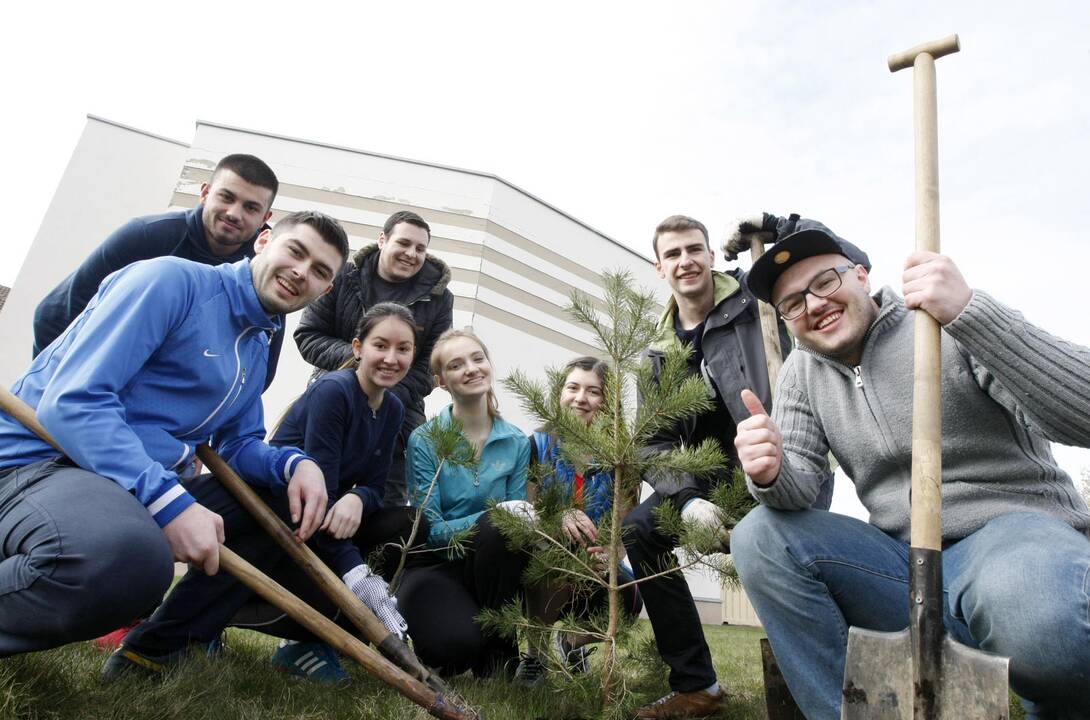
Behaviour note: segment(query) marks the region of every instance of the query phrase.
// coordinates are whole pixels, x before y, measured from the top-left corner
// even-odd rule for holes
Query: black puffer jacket
[[[352,356],[351,340],[362,313],[368,308],[389,298],[376,297],[371,279],[377,276],[378,244],[371,244],[359,250],[344,267],[330,292],[320,297],[307,307],[295,332],[294,337],[302,357],[321,371],[335,370]],[[429,254],[419,272],[408,281],[417,292],[409,306],[421,331],[421,344],[416,360],[407,375],[393,390],[405,407],[405,429],[410,431],[424,421],[424,400],[434,387],[429,361],[432,348],[437,337],[452,325],[453,295],[447,288],[452,272],[444,262]]]

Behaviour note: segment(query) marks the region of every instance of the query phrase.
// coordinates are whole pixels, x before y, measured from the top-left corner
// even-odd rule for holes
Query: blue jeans
[[[763,623],[790,690],[807,718],[840,718],[841,691],[849,625],[893,633],[908,626],[908,545],[857,519],[818,510],[790,512],[757,507],[732,532],[733,559],[749,597]],[[945,548],[943,555],[945,625],[953,638],[966,645],[1010,657],[1010,685],[1026,702],[1030,718],[1090,718],[1090,539],[1056,518],[1038,513],[1015,513],[997,517],[973,534]]]

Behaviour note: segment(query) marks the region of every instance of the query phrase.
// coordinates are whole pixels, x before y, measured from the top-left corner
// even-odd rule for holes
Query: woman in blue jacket
[[[542,428],[531,434],[531,463],[548,466],[551,471],[542,482],[540,491],[555,485],[570,499],[571,507],[562,517],[562,530],[571,544],[587,548],[591,553],[604,559],[606,554],[598,539],[598,526],[602,518],[611,511],[613,496],[613,479],[611,473],[591,467],[583,474],[561,457],[558,438]],[[570,408],[589,425],[603,405],[609,366],[595,357],[582,356],[567,363],[565,379],[560,391],[559,404]],[[540,598],[535,599],[540,620],[547,624],[556,619],[556,614],[569,614],[587,618],[593,611],[603,609],[608,601],[605,591],[595,591],[588,597],[572,597],[564,608],[555,608],[555,602],[546,603]],[[588,636],[573,633],[557,632],[553,647],[572,673],[587,673]],[[533,686],[544,678],[544,670],[538,656],[539,650],[531,643],[528,654],[520,664],[516,679]],[[622,609],[634,618],[643,608],[636,584],[622,590]],[[622,562],[619,569],[619,580],[622,584],[633,580],[632,571]],[[561,595],[554,590],[538,588],[536,592],[554,597]]]
[[[526,481],[530,455],[529,441],[517,427],[501,419],[492,387],[492,370],[488,353],[481,340],[468,330],[448,330],[436,341],[430,362],[438,386],[450,393],[453,403],[411,434],[407,447],[406,466],[410,497],[423,508],[430,525],[426,544],[434,550],[428,558],[407,569],[397,596],[421,661],[449,675],[471,670],[478,676],[488,676],[517,658],[517,645],[510,639],[484,634],[474,618],[483,608],[497,609],[516,598],[526,564],[525,554],[508,551],[503,537],[487,518],[486,507],[490,500],[517,504],[526,500]],[[441,467],[426,434],[432,423],[450,424],[454,418],[460,421],[465,439],[476,451],[479,462],[475,468],[445,465]],[[456,534],[472,530],[463,555],[454,558],[447,548]]]

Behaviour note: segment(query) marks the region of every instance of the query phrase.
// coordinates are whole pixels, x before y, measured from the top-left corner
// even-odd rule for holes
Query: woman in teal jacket
[[[488,676],[517,658],[517,645],[510,639],[484,634],[474,618],[485,608],[496,609],[513,600],[519,592],[526,556],[507,549],[504,538],[489,520],[486,508],[490,499],[517,505],[526,500],[526,482],[530,453],[529,441],[518,428],[500,418],[492,383],[492,370],[488,353],[481,340],[467,330],[448,330],[437,340],[430,359],[437,386],[449,392],[454,402],[411,434],[407,447],[406,470],[412,504],[423,507],[430,527],[427,545],[434,550],[428,557],[407,569],[396,596],[421,661],[449,675],[471,670],[478,676]],[[454,418],[460,421],[465,439],[475,450],[479,461],[475,469],[445,465],[437,472],[439,462],[426,434],[432,423],[450,424]],[[446,549],[455,535],[469,530],[464,553],[456,557]]]

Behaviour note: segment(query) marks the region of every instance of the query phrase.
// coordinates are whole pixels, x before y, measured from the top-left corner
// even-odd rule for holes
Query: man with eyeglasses
[[[689,373],[704,377],[713,409],[684,419],[658,434],[644,450],[650,454],[698,444],[709,438],[717,440],[730,455],[736,424],[750,415],[739,394],[743,388],[754,388],[767,403],[770,391],[756,300],[746,288],[742,271],[713,272],[714,256],[705,226],[693,218],[675,214],[659,224],[653,237],[657,273],[669,284],[671,295],[659,324],[659,336],[646,352],[653,378],[659,378],[667,351],[675,345],[690,344]],[[675,561],[673,553],[678,538],[660,532],[655,521],[655,511],[661,506],[671,504],[685,519],[724,528],[719,510],[706,499],[713,484],[729,480],[738,460],[732,458],[729,466],[713,478],[698,478],[682,473],[659,471],[643,478],[655,491],[624,518],[624,543],[636,577],[658,576],[639,585],[654,632],[658,651],[670,669],[671,694],[637,711],[637,718],[703,718],[718,711],[723,700],[697,609],[686,581],[680,572],[658,574]],[[785,355],[791,347],[785,332],[780,341]],[[822,506],[828,508],[831,486]],[[729,541],[725,536],[724,551],[729,553]]]
[[[796,338],[799,349],[784,363],[771,418],[753,393],[742,393],[753,416],[739,423],[735,444],[752,493],[762,503],[732,531],[733,558],[800,708],[810,718],[839,718],[848,625],[891,632],[908,626],[908,548],[910,511],[914,309],[929,313],[942,325],[943,421],[943,553],[947,630],[960,642],[1011,658],[1011,685],[1025,700],[1029,717],[1090,717],[1090,510],[1051,453],[1049,441],[1090,447],[1090,350],[1067,343],[1026,322],[1020,314],[980,290],[971,290],[950,258],[925,251],[910,255],[904,267],[903,299],[887,287],[871,296],[866,255],[822,225],[800,220],[781,229],[780,240],[754,264],[747,281],[754,295],[774,304]],[[845,471],[870,515],[869,523],[809,507],[832,475],[830,453]]]

